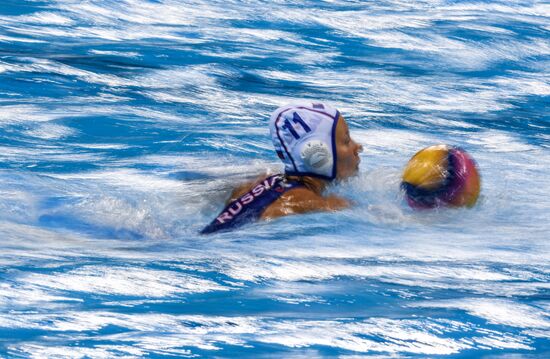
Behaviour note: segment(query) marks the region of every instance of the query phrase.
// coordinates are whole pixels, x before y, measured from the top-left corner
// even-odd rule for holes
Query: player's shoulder
[[[269,176],[266,174],[260,174],[262,175],[258,175],[255,179],[247,181],[235,187],[232,191],[229,197],[226,201],[226,204],[238,199],[239,198],[248,192],[253,189],[253,187],[259,183],[263,180],[264,180]]]

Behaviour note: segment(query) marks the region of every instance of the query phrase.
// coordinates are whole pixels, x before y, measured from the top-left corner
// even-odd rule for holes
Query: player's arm
[[[343,198],[333,195],[324,197],[317,194],[312,191],[302,188],[293,190],[294,193],[290,193],[294,197],[292,202],[288,205],[293,209],[295,213],[305,213],[315,211],[335,211],[344,209],[350,207],[350,202]]]
[[[346,199],[333,195],[325,197],[321,196],[306,188],[295,188],[284,194],[280,199],[265,210],[261,218],[265,219],[274,218],[290,214],[296,214],[323,211],[335,211],[344,209],[350,207],[351,203]]]

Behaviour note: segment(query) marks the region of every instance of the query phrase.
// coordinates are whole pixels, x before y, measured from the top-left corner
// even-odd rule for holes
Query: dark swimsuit
[[[267,207],[277,200],[283,194],[289,190],[304,185],[296,181],[288,181],[283,175],[279,174],[268,177],[262,181],[257,183],[252,189],[237,199],[228,204],[220,214],[207,226],[199,233],[203,234],[207,234],[222,230],[226,230],[235,228],[259,219]]]

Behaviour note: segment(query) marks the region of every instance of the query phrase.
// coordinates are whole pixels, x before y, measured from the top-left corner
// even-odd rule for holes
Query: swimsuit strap
[[[206,234],[238,227],[242,225],[259,219],[267,207],[273,203],[286,192],[297,187],[304,186],[301,182],[288,180],[281,174],[270,176],[261,181],[256,183],[249,191],[237,199],[228,204],[212,222],[201,231],[201,234]]]

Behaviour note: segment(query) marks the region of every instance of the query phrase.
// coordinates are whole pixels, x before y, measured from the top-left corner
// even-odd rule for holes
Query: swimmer
[[[278,108],[271,116],[269,124],[271,137],[277,154],[284,164],[285,168],[284,174],[260,177],[255,181],[244,184],[234,189],[223,211],[200,233],[205,234],[237,227],[256,220],[267,220],[291,214],[301,214],[316,211],[335,211],[350,207],[351,203],[346,199],[333,195],[324,195],[324,191],[330,183],[348,178],[356,174],[360,161],[359,154],[363,150],[362,146],[351,139],[347,123],[337,110],[323,103],[304,103],[288,105]]]

